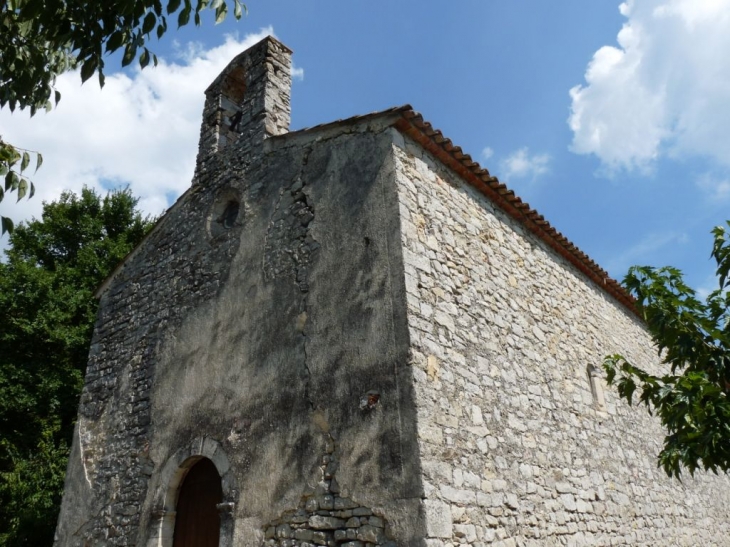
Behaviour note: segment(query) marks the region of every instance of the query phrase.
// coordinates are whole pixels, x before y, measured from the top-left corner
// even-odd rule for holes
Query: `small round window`
[[[226,206],[221,216],[220,221],[221,225],[228,230],[234,226],[239,214],[240,208],[240,204],[236,201],[229,201]]]
[[[208,234],[214,241],[221,238],[226,239],[224,234],[237,233],[239,228],[244,221],[246,206],[242,203],[240,191],[231,187],[221,189],[216,197],[207,216],[206,223],[206,227]]]

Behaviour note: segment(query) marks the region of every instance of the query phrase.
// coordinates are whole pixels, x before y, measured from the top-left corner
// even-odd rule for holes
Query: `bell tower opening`
[[[220,536],[220,517],[217,506],[222,502],[222,493],[221,478],[213,462],[207,458],[203,458],[192,467],[184,478],[179,494],[176,508],[175,525],[173,539],[173,547],[218,547]]]

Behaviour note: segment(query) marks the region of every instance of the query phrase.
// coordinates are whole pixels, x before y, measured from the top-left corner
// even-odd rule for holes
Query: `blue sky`
[[[46,162],[35,178],[39,197],[16,206],[4,201],[0,208],[17,220],[39,213],[42,199],[54,199],[64,187],[79,190],[84,183],[100,188],[129,184],[149,213],[159,213],[187,188],[192,174],[204,88],[235,53],[270,32],[293,49],[297,72],[292,91],[292,130],[407,103],[514,190],[617,279],[633,264],[674,265],[685,271],[691,284],[706,291],[713,288],[710,228],[730,217],[730,26],[730,0],[555,0],[465,0],[447,3],[407,0],[374,3],[357,0],[250,0],[246,17],[214,26],[209,16],[203,27],[172,32],[151,46],[163,61],[157,69],[116,71],[115,59],[109,59],[107,85],[101,93],[93,81],[80,87],[77,74],[64,75],[57,83],[64,96],[57,110],[33,119],[0,110],[0,134],[14,144],[42,151]]]

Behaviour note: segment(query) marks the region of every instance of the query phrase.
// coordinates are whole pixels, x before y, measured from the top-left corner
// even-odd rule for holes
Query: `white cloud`
[[[35,198],[15,204],[15,195],[10,193],[0,205],[3,214],[17,220],[40,215],[42,202],[56,199],[64,189],[79,192],[84,184],[102,191],[104,187],[129,185],[136,196],[140,197],[140,206],[147,213],[158,214],[189,186],[193,174],[205,89],[233,57],[273,32],[270,27],[240,39],[228,35],[222,45],[205,51],[198,43],[178,47],[178,54],[173,62],[161,59],[158,67],[108,75],[104,89],[100,90],[94,78],[81,87],[78,73],[62,74],[56,82],[63,97],[56,109],[47,114],[38,114],[30,120],[25,112],[12,114],[6,109],[0,111],[0,123],[4,139],[15,145],[41,151],[44,157],[44,165],[33,177],[37,191]],[[7,244],[7,236],[0,243]]]
[[[300,67],[296,67],[293,63],[292,65],[291,72],[292,79],[300,80],[300,81],[304,79],[304,69]]]
[[[506,180],[521,178],[530,178],[534,180],[539,176],[548,172],[549,168],[550,156],[547,154],[538,154],[530,155],[529,151],[527,147],[523,147],[514,152],[500,162],[501,174]]]
[[[651,170],[654,161],[665,154],[676,157],[705,156],[724,166],[730,166],[730,56],[723,54],[730,50],[730,0],[628,0],[619,8],[627,20],[618,35],[618,47],[604,46],[596,52],[585,73],[586,84],[570,89],[572,104],[569,124],[574,133],[572,151],[582,154],[596,154],[609,170],[626,169]]]
[[[696,184],[705,194],[709,199],[715,202],[724,202],[730,200],[730,178],[726,177],[719,177],[710,173],[706,173],[696,178]]]
[[[606,269],[610,272],[622,272],[621,275],[632,265],[650,263],[655,257],[657,252],[670,245],[685,245],[689,243],[690,239],[686,233],[680,232],[662,232],[658,233],[650,233],[646,235],[634,245],[624,250],[619,254],[609,259],[606,264]]]
[[[481,155],[484,160],[487,160],[491,158],[494,154],[494,150],[490,147],[485,147],[482,151]]]
[[[713,292],[719,289],[719,281],[718,277],[715,272],[708,275],[703,279],[699,282],[695,289],[698,297],[702,300],[706,300],[709,295]],[[727,295],[727,289],[723,292]]]

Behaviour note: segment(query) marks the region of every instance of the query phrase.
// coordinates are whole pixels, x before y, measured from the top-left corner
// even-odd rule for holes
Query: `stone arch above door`
[[[219,547],[227,547],[232,545],[234,520],[233,513],[238,494],[234,478],[227,455],[220,444],[212,438],[198,437],[184,447],[177,450],[161,468],[159,486],[155,493],[150,530],[146,547],[172,547],[175,527],[176,509],[180,488],[188,472],[196,463],[205,458],[213,463],[221,479],[222,501],[218,506],[221,523],[220,540]]]

